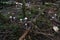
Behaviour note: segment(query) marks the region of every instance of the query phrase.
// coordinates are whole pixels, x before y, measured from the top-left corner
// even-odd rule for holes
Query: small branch
[[[32,40],[29,34],[28,37],[30,40]]]
[[[24,40],[24,39],[29,32],[30,30],[30,26],[19,39],[20,40]]]
[[[53,34],[47,33],[49,34],[42,32],[34,32],[37,34],[42,34],[48,36],[55,36]]]

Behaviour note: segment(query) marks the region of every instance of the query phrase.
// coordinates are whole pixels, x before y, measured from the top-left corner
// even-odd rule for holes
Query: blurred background
[[[0,0],[0,40],[60,40],[60,0]]]

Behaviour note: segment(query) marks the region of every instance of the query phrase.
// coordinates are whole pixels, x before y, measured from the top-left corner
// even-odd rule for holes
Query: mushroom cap
[[[53,14],[56,16],[57,16],[57,14]]]
[[[27,20],[29,18],[26,17],[23,19]]]
[[[52,17],[53,20],[55,17]]]
[[[21,22],[23,19],[20,19]]]
[[[12,16],[9,16],[9,18],[12,18]]]
[[[25,26],[27,26],[27,23],[25,23]]]
[[[14,20],[16,17],[13,17]]]
[[[56,26],[53,26],[53,30],[56,32],[60,31],[58,30],[60,29]]]

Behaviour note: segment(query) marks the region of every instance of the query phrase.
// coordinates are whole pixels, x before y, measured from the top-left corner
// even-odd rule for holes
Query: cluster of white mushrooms
[[[53,25],[53,30],[56,32],[60,31],[59,30],[58,26]],[[58,14],[54,14],[54,15],[51,20],[55,18],[57,15]],[[55,17],[54,18],[54,16],[55,16]]]
[[[23,3],[16,2],[16,6],[19,5],[21,5],[22,7]],[[25,3],[25,6],[30,7],[30,1],[29,3]]]
[[[21,23],[23,21],[21,20],[25,20],[25,21],[29,18],[25,17],[24,19],[19,19]],[[9,16],[10,19],[14,19],[15,21],[16,17]],[[25,23],[25,26],[27,26],[27,23]]]
[[[54,16],[52,16],[50,20],[54,20],[52,19],[56,18],[57,14],[54,14]]]

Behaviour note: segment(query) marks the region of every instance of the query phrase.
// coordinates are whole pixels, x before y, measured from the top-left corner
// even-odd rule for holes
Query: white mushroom
[[[23,5],[22,3],[16,2],[16,4]]]
[[[25,23],[25,26],[27,26],[27,23]]]
[[[17,1],[16,4],[19,4]]]
[[[11,18],[12,18],[12,16],[8,17]]]
[[[23,19],[27,20],[29,18],[26,17]]]
[[[60,31],[58,30],[60,29],[56,26],[53,26],[53,30],[56,32]]]
[[[57,14],[53,14],[56,16],[57,16]]]
[[[23,19],[20,19],[21,22]]]
[[[55,17],[52,17],[53,20]]]
[[[16,17],[13,17],[13,19],[16,19]]]
[[[24,4],[20,3],[18,4],[22,5]]]

